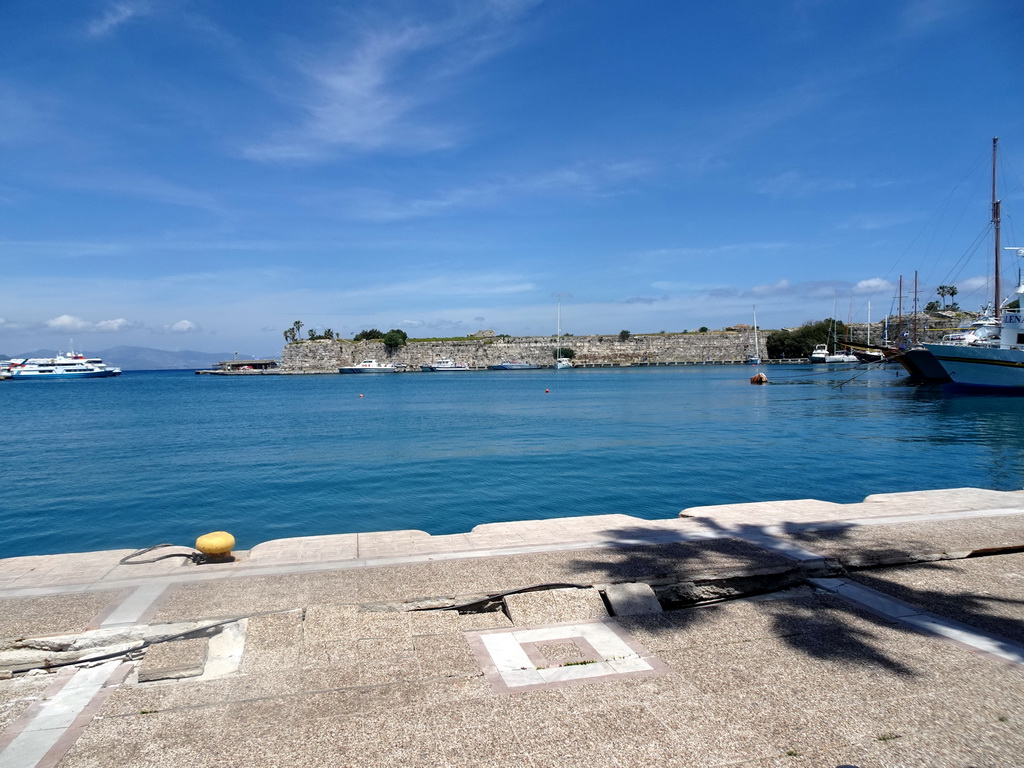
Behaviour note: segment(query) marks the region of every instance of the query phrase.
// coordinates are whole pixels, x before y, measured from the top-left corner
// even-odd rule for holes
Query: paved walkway
[[[957,489],[870,497],[860,504],[840,505],[810,500],[688,509],[678,519],[651,521],[620,515],[483,525],[466,534],[434,537],[415,531],[312,537],[263,543],[230,564],[198,566],[179,560],[139,566],[118,565],[124,551],[0,560],[0,669],[27,669],[95,653],[137,648],[135,655],[0,681],[0,768],[217,765],[786,765],[1017,765],[1024,750],[1024,494]],[[502,598],[493,596],[538,583],[574,585]],[[409,611],[457,605],[483,600],[464,611]]]

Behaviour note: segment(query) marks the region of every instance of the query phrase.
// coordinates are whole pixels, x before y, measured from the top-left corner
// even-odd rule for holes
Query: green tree
[[[766,341],[767,356],[774,359],[783,358],[806,358],[817,344],[829,344],[832,337],[832,329],[834,324],[836,338],[845,335],[845,325],[840,321],[827,319],[817,322],[809,322],[792,331],[777,331],[770,334]]]
[[[354,341],[374,340],[383,338],[384,334],[376,328],[361,331],[354,336]]]
[[[618,340],[621,342],[627,341],[632,335],[629,330],[621,330],[618,335]]]
[[[382,336],[382,341],[389,355],[393,354],[396,350],[407,344],[408,337],[406,333],[400,329],[392,329]]]
[[[297,320],[293,322],[292,328],[294,335],[294,340],[298,340],[300,336],[303,326],[302,322]]]
[[[951,309],[955,310],[960,309],[955,301],[955,297],[958,293],[958,288],[954,285],[950,285],[952,286],[948,286],[948,295],[951,301]]]
[[[927,312],[934,312],[940,309],[938,301],[931,301],[926,304],[924,311]]]
[[[577,357],[573,349],[565,347],[559,347],[554,350],[553,357],[556,359],[563,357],[571,360]]]
[[[286,343],[292,343],[296,341],[296,336],[294,328],[289,328],[284,331],[283,334]]]
[[[697,330],[701,333],[706,333],[709,331],[708,327],[704,326],[702,326]]]

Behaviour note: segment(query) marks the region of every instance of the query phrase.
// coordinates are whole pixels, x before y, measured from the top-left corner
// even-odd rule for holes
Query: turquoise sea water
[[[623,513],[648,518],[672,517],[687,506],[803,498],[853,503],[872,493],[968,486],[1012,491],[1024,487],[1024,469],[1020,461],[1024,398],[944,395],[935,390],[904,386],[894,370],[820,370],[807,366],[767,366],[771,386],[750,386],[748,366],[690,367],[342,376],[213,377],[183,372],[129,372],[116,379],[0,383],[0,407],[7,438],[0,442],[0,487],[2,491],[0,557],[113,548],[139,548],[163,542],[191,545],[199,534],[222,529],[234,533],[240,550],[280,537],[412,528],[437,534],[466,531],[479,523],[563,516]]]

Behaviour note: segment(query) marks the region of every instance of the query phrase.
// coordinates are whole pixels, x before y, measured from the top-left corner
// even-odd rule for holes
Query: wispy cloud
[[[145,199],[177,206],[200,209],[213,213],[224,214],[225,210],[219,199],[212,193],[172,182],[151,174],[110,171],[106,171],[102,173],[57,175],[50,178],[54,183],[66,188],[108,193],[114,195],[136,199]]]
[[[863,230],[868,231],[884,229],[914,222],[920,219],[919,215],[907,213],[898,213],[890,212],[888,213],[862,214],[854,216],[839,224],[839,229]]]
[[[398,221],[447,215],[467,210],[488,208],[513,199],[526,199],[549,196],[563,196],[583,199],[605,197],[622,193],[629,181],[645,175],[649,170],[643,162],[620,161],[607,163],[582,163],[535,173],[505,177],[438,191],[433,194],[416,197],[402,197],[397,190],[354,189],[326,198],[322,194],[310,199],[315,206],[333,205],[336,210],[344,210],[346,217],[362,220],[380,222]]]
[[[116,2],[109,3],[103,14],[89,23],[86,30],[87,34],[92,37],[101,37],[109,34],[132,19],[150,14],[154,11],[153,3],[149,0],[118,0]]]
[[[279,129],[266,140],[252,143],[243,152],[250,158],[266,161],[318,161],[344,150],[367,151],[398,149],[405,151],[431,151],[450,146],[460,138],[461,129],[451,122],[429,114],[429,108],[444,101],[462,75],[508,47],[518,20],[528,3],[483,2],[441,21],[427,22],[411,18],[382,20],[361,29],[354,45],[335,41],[335,47],[349,51],[342,59],[330,52],[317,57],[298,54],[293,62],[298,78],[293,90],[280,96],[294,116],[293,125]]]
[[[926,33],[963,13],[971,8],[971,4],[962,0],[914,0],[904,6],[900,15],[900,23],[898,31],[906,35],[913,35]]]
[[[833,192],[842,192],[860,189],[877,189],[892,185],[890,181],[873,179],[859,180],[837,178],[833,179],[807,176],[804,172],[797,170],[789,170],[773,177],[762,179],[754,183],[754,189],[757,193],[772,196],[802,196]]]
[[[653,249],[634,253],[633,257],[652,259],[685,259],[723,257],[728,255],[768,251],[773,252],[793,247],[791,243],[781,242],[751,242],[747,243],[732,243],[709,247],[684,247]]]

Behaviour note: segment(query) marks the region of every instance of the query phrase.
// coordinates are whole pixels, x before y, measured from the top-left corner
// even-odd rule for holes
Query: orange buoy
[[[549,393],[550,391],[549,389],[545,389],[545,393]]]

